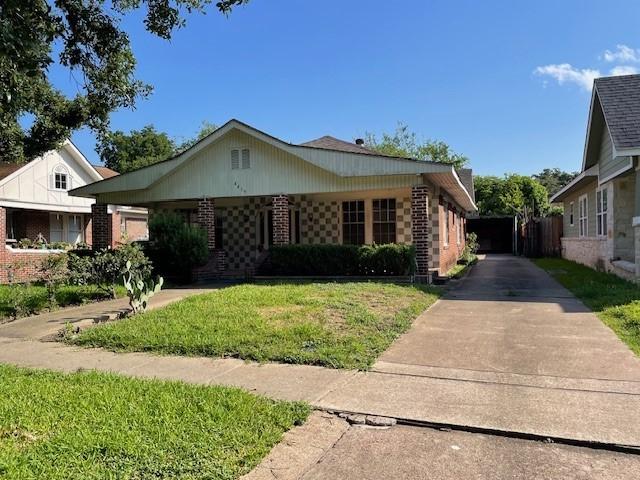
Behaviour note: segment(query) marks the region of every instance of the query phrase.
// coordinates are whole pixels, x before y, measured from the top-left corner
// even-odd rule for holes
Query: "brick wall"
[[[6,209],[0,206],[0,283],[16,282],[20,282],[34,279],[38,269],[42,260],[47,254],[43,252],[36,251],[20,252],[6,247],[6,240],[7,236],[6,227]]]
[[[92,217],[92,249],[97,250],[107,248],[112,245],[112,220],[108,212],[106,204],[96,204],[91,205]]]
[[[214,199],[204,199],[198,202],[198,207],[197,216],[199,225],[207,231],[207,242],[208,248],[211,252],[216,249],[215,242],[215,204]]]
[[[443,200],[439,206],[440,249],[439,262],[439,273],[442,275],[446,274],[457,262],[463,252],[465,245],[465,225],[459,211],[451,204]],[[460,221],[461,235],[460,241],[458,244],[456,221]],[[446,238],[445,229],[448,229],[449,243],[445,244],[444,239]]]
[[[273,245],[285,245],[290,243],[289,202],[288,195],[277,195],[272,197],[273,217]]]
[[[429,272],[429,228],[428,201],[428,189],[426,185],[412,186],[411,207],[411,215],[412,235],[413,243],[415,247],[417,268],[416,273],[419,276],[427,276]]]

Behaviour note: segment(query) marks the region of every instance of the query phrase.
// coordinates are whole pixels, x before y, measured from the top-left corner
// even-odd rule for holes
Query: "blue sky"
[[[492,0],[406,0],[399,3],[379,0],[253,0],[226,19],[211,8],[207,15],[189,15],[187,27],[177,32],[169,43],[146,34],[137,15],[126,19],[124,25],[130,35],[138,63],[138,78],[154,85],[154,94],[132,111],[119,111],[112,116],[112,128],[128,131],[151,123],[178,139],[194,135],[203,120],[220,124],[234,117],[290,142],[301,142],[327,134],[348,140],[370,133],[393,131],[399,121],[406,123],[422,137],[443,140],[468,157],[476,174],[534,173],[548,166],[577,171],[581,162],[590,95],[588,88],[593,76],[640,70],[639,35],[640,3],[635,0],[538,0],[534,1]],[[81,130],[72,139],[92,162],[99,163],[92,134]],[[56,81],[66,90],[69,76],[56,72]]]

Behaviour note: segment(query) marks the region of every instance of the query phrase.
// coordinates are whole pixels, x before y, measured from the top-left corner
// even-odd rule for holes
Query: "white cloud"
[[[637,74],[639,70],[636,67],[627,65],[618,65],[620,66],[613,67],[610,72],[611,77],[612,76],[616,76],[627,75]]]
[[[616,76],[636,74],[640,73],[640,66],[630,65],[636,63],[640,64],[640,49],[634,49],[626,45],[619,44],[614,51],[606,50],[599,60],[616,64],[610,68],[608,72],[602,73],[599,69],[593,68],[586,68],[580,69],[575,67],[568,63],[556,64],[551,64],[537,67],[533,72],[540,76],[549,77],[557,81],[558,85],[574,84],[586,91],[591,91],[594,79],[605,75]],[[542,85],[548,85],[546,79]]]
[[[585,90],[590,91],[593,84],[593,80],[601,75],[600,70],[590,69],[578,69],[567,63],[562,64],[552,64],[544,66],[540,66],[535,69],[535,73],[539,75],[553,77],[560,85],[569,84],[576,84]]]
[[[637,50],[630,47],[622,44],[618,44],[615,51],[606,50],[603,56],[604,60],[608,62],[640,62],[640,50]]]

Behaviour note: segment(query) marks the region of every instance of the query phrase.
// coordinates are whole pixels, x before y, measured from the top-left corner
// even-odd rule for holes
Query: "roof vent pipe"
[[[361,146],[365,145],[364,144],[364,139],[360,138],[359,138],[355,139],[355,141],[356,145]]]

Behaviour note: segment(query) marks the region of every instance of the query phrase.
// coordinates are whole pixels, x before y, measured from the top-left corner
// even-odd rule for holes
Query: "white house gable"
[[[72,154],[66,144],[57,151],[51,151],[27,164],[22,168],[0,181],[0,202],[14,207],[38,210],[56,210],[74,212],[90,212],[90,206],[94,202],[90,199],[70,196],[67,191],[96,181],[99,177],[98,173],[93,173],[88,163],[83,164]]]

